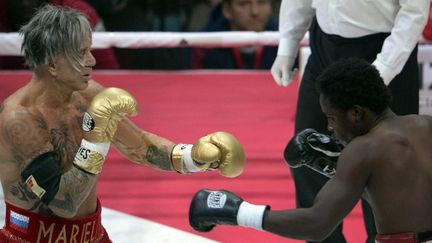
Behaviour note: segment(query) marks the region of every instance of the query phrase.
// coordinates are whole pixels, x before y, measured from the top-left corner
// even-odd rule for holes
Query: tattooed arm
[[[58,145],[54,145],[49,132],[47,124],[40,116],[32,114],[24,109],[18,109],[2,114],[2,120],[0,130],[0,135],[7,152],[1,157],[7,157],[12,163],[8,166],[14,166],[13,171],[15,171],[14,177],[17,184],[16,186],[10,186],[11,190],[8,194],[14,196],[13,201],[23,207],[27,208],[38,213],[51,214],[67,218],[72,217],[76,214],[79,207],[87,197],[95,184],[98,176],[88,174],[72,166],[69,170],[61,174],[58,191],[55,194],[53,199],[46,206],[34,193],[33,196],[31,190],[21,178],[21,174],[31,163],[36,163],[35,159],[41,155],[50,152],[57,154]],[[61,158],[57,157],[50,163],[55,163],[63,169],[66,165],[61,163]],[[72,161],[65,161],[71,165]],[[76,153],[77,147],[76,148],[72,153]],[[22,195],[31,195],[25,197]]]
[[[165,170],[173,170],[171,162],[171,152],[175,144],[168,140],[151,133],[144,131],[126,118],[119,123],[117,131],[111,142],[114,147],[131,161],[141,164],[144,164],[156,169]],[[79,93],[89,102],[91,101],[94,96],[104,88],[101,84],[93,80],[90,80],[88,89]]]
[[[112,141],[113,144],[116,148],[119,151],[129,159],[137,163],[144,164],[157,169],[169,171],[173,169],[171,161],[171,153],[175,144],[172,142],[166,139],[151,133],[143,131],[128,119],[124,119],[119,124],[118,129]]]

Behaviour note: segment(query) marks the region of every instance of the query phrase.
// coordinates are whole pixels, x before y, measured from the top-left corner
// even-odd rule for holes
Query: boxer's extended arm
[[[363,192],[371,171],[370,161],[364,155],[363,150],[352,149],[347,147],[344,151],[345,155],[341,154],[339,170],[334,177],[327,182],[317,196],[313,206],[309,208],[294,209],[286,210],[271,210],[267,205],[255,205],[247,202],[233,193],[225,190],[211,191],[213,190],[202,190],[197,193],[192,200],[189,212],[189,221],[191,226],[196,230],[202,232],[207,232],[211,230],[217,225],[238,225],[263,230],[286,237],[290,238],[315,241],[322,241],[327,235],[331,233],[340,222],[354,207]],[[363,154],[357,152],[361,150]]]
[[[31,177],[25,173],[26,177],[23,181],[21,174],[29,168],[31,164],[36,165],[41,164],[37,160],[41,155],[55,151],[51,142],[47,125],[44,120],[37,117],[24,110],[18,110],[9,115],[7,122],[3,122],[1,128],[1,133],[4,144],[13,159],[11,166],[15,166],[20,173],[17,180],[21,180],[22,190],[26,192],[25,194],[34,196],[25,197],[13,192],[4,192],[15,197],[17,201],[23,201],[23,204],[27,204],[37,197],[33,194],[33,190],[41,196],[50,194],[51,202],[47,207],[55,214],[61,216],[68,216],[74,214],[77,208],[88,195],[96,181],[96,176],[92,176],[74,167],[60,176],[55,177],[50,180],[45,182],[50,189],[46,188],[48,190],[54,189],[55,191],[44,192],[33,182],[40,177],[35,174],[36,170],[31,171],[36,175]],[[49,170],[58,176],[62,172],[59,169],[60,162],[54,158],[46,163],[42,164],[49,167],[40,168],[42,172]],[[40,213],[40,210],[46,210],[46,205],[42,206],[39,199],[30,210]],[[29,186],[33,186],[33,189]]]
[[[243,148],[238,140],[228,133],[224,132],[216,132],[203,137],[199,139],[193,144],[176,144],[166,139],[151,133],[143,131],[130,121],[126,119],[119,124],[118,131],[113,139],[113,143],[118,150],[128,158],[135,162],[145,164],[157,169],[175,171],[183,174],[204,171],[211,169],[218,169],[223,176],[230,177],[235,177],[242,173],[246,160]]]
[[[114,147],[130,160],[134,162],[147,165],[151,167],[163,170],[173,170],[170,158],[172,149],[176,144],[164,138],[143,130],[137,126],[130,120],[127,118],[123,118],[118,124],[117,131],[111,141]],[[86,90],[81,92],[82,96],[90,102],[94,96],[104,88],[101,84],[94,80],[89,80],[89,86]]]
[[[144,131],[128,119],[125,119],[119,123],[117,132],[113,138],[112,143],[116,149],[130,160],[136,163],[144,164],[153,168],[168,171],[173,170],[171,162],[171,151],[176,144],[164,138],[149,132]]]
[[[223,176],[230,177],[235,177],[242,173],[244,167],[246,162],[244,151],[239,141],[231,135],[225,132],[216,132],[200,138],[194,145],[188,144],[177,144],[167,139],[152,133],[143,130],[137,126],[129,119],[125,118],[118,123],[117,131],[111,141],[116,149],[126,156],[129,160],[155,168],[167,171],[176,171],[180,173],[189,173],[208,170],[217,168]],[[96,93],[103,89],[102,85],[95,81],[91,80],[87,89],[81,93],[86,100],[91,100]]]
[[[299,209],[290,210],[268,211],[264,217],[263,228],[267,231],[286,237],[316,241],[321,241],[327,237],[353,208],[361,197],[364,191],[372,170],[373,154],[373,148],[361,145],[358,141],[353,140],[347,147],[345,147],[338,160],[338,170],[334,177],[327,182],[317,195],[315,199],[312,207]]]

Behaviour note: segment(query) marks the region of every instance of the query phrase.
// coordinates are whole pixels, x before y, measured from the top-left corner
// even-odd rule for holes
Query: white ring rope
[[[279,31],[273,31],[255,32],[251,31],[227,31],[223,32],[94,32],[92,48],[96,49],[113,47],[122,48],[163,48],[186,47],[235,47],[257,45],[277,46],[279,42]],[[0,55],[6,55],[17,56],[22,55],[20,49],[21,48],[22,36],[15,32],[6,33],[0,31]],[[307,33],[300,43],[300,47],[304,47],[309,45],[309,39]],[[419,44],[431,44],[421,38],[420,37]]]
[[[279,41],[279,32],[275,31],[260,32],[244,31],[231,31],[227,32],[140,32],[93,32],[93,43],[92,47],[96,49],[101,48],[115,47],[122,48],[156,48],[161,47],[165,48],[182,47],[232,47],[256,45],[262,45],[277,46]],[[21,55],[20,49],[22,38],[17,32],[11,33],[0,33],[0,55]],[[308,45],[307,37],[301,41],[301,46]]]

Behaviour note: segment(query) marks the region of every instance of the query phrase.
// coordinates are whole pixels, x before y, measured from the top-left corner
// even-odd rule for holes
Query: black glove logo
[[[226,202],[227,196],[225,193],[218,191],[211,191],[207,198],[207,204],[208,208],[222,208],[224,207]]]
[[[83,118],[82,128],[85,132],[89,132],[93,130],[95,126],[95,122],[89,113],[85,112]]]
[[[285,160],[291,168],[297,168],[302,166],[306,166],[317,172],[321,173],[325,176],[330,177],[335,176],[337,161],[342,149],[342,146],[326,134],[318,133],[316,130],[308,128],[295,135],[289,142],[284,151],[284,158]]]

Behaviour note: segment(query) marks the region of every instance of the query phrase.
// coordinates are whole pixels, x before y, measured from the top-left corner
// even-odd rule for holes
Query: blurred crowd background
[[[47,3],[70,7],[82,11],[89,19],[95,31],[122,32],[154,32],[199,32],[222,31],[277,31],[280,0],[137,0],[0,0],[0,32],[17,32],[22,25],[28,21],[38,7]],[[99,49],[93,51],[97,62],[96,69],[133,69],[156,70],[207,69],[270,69],[277,52],[277,46],[248,46],[239,48],[190,48],[186,47],[172,48],[155,48],[123,49],[119,48]],[[15,56],[0,56],[0,69],[26,69],[22,58]],[[425,30],[425,39],[432,40],[432,23],[431,18]]]

